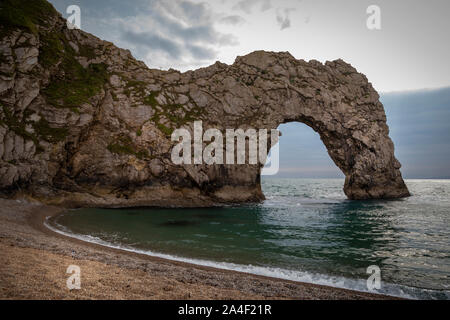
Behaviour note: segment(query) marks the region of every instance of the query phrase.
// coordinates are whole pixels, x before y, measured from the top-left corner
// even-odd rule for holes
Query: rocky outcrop
[[[274,129],[283,123],[294,121],[305,123],[319,133],[332,159],[346,176],[344,191],[350,199],[398,198],[410,195],[399,172],[400,163],[396,160],[383,107],[376,92],[366,78],[342,60],[325,63],[297,60],[288,53],[255,52],[237,59],[232,66],[217,62],[209,67],[183,73],[174,70],[164,71],[147,68],[144,63],[135,60],[129,52],[82,31],[68,29],[65,20],[44,0],[29,2],[20,11],[22,18],[14,21],[14,14],[18,14],[11,4],[22,0],[6,0],[2,12],[13,12],[2,17],[0,51],[0,189],[3,196],[28,195],[48,203],[70,206],[203,206],[234,202],[255,202],[264,199],[260,185],[260,165],[174,165],[170,156],[173,143],[169,137],[174,129],[183,127],[192,130],[194,120],[202,120],[204,128],[261,128]]]

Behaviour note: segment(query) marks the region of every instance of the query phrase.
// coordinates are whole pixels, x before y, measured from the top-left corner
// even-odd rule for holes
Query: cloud
[[[244,12],[248,14],[252,13],[254,8],[258,6],[259,6],[260,11],[266,11],[272,8],[271,0],[241,0],[233,6],[233,10],[239,10]]]
[[[235,36],[218,31],[216,25],[219,21],[216,14],[207,3],[195,3],[189,0],[173,0],[169,1],[159,0],[149,0],[136,15],[121,16],[119,12],[115,13],[116,17],[104,19],[104,23],[109,24],[118,36],[118,45],[130,48],[137,57],[143,60],[151,67],[170,68],[178,68],[183,69],[210,63],[217,57],[220,47],[237,45],[238,41]]]
[[[195,59],[202,60],[209,60],[213,59],[217,56],[217,52],[213,49],[195,45],[187,44],[187,48],[190,53]]]
[[[172,58],[178,59],[182,54],[182,47],[176,42],[158,35],[149,33],[140,33],[132,31],[125,31],[122,33],[122,37],[127,40],[125,41],[137,43],[141,46],[145,46],[147,50],[150,49],[155,50],[159,50],[169,54]]]
[[[279,25],[281,30],[287,29],[287,28],[291,27],[291,23],[290,14],[291,12],[297,10],[294,8],[284,8],[283,10],[277,9],[276,19],[278,24]]]
[[[245,19],[238,15],[232,15],[221,18],[219,21],[220,23],[232,25],[241,25],[245,23]]]

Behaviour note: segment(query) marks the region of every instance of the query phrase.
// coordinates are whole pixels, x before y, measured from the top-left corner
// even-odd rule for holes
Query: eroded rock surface
[[[33,1],[35,8],[23,13],[30,23],[2,20],[0,36],[0,191],[4,196],[27,195],[48,203],[70,206],[205,206],[223,203],[258,201],[264,199],[260,184],[260,165],[173,165],[170,155],[173,145],[170,136],[174,129],[184,127],[192,131],[193,120],[203,120],[203,128],[234,129],[261,128],[276,129],[280,124],[293,121],[305,123],[319,133],[332,159],[346,176],[344,191],[350,199],[396,198],[410,195],[399,172],[400,164],[394,156],[394,146],[390,138],[384,110],[377,93],[365,77],[342,60],[324,63],[298,60],[288,53],[256,52],[237,58],[233,66],[218,62],[209,67],[183,73],[174,70],[164,71],[147,68],[144,63],[135,60],[129,52],[79,30],[69,30],[64,19],[44,0]]]

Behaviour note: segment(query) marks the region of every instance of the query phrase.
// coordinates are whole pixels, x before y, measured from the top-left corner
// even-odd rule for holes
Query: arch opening
[[[319,134],[306,124],[301,122],[294,121],[281,124],[277,129],[282,133],[279,139],[279,169],[277,174],[265,177],[270,178],[290,178],[313,179],[344,179],[345,175],[337,166],[330,157],[326,147],[320,138]]]

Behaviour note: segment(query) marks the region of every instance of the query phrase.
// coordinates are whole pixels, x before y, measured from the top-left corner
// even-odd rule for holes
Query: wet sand
[[[173,261],[101,246],[61,235],[50,230],[43,225],[46,218],[59,214],[65,209],[21,201],[0,199],[0,299],[192,299],[224,299],[228,300],[257,299],[396,299],[392,297],[266,277]],[[81,290],[68,290],[66,282],[70,275],[66,271],[69,265],[78,265],[81,270]]]

